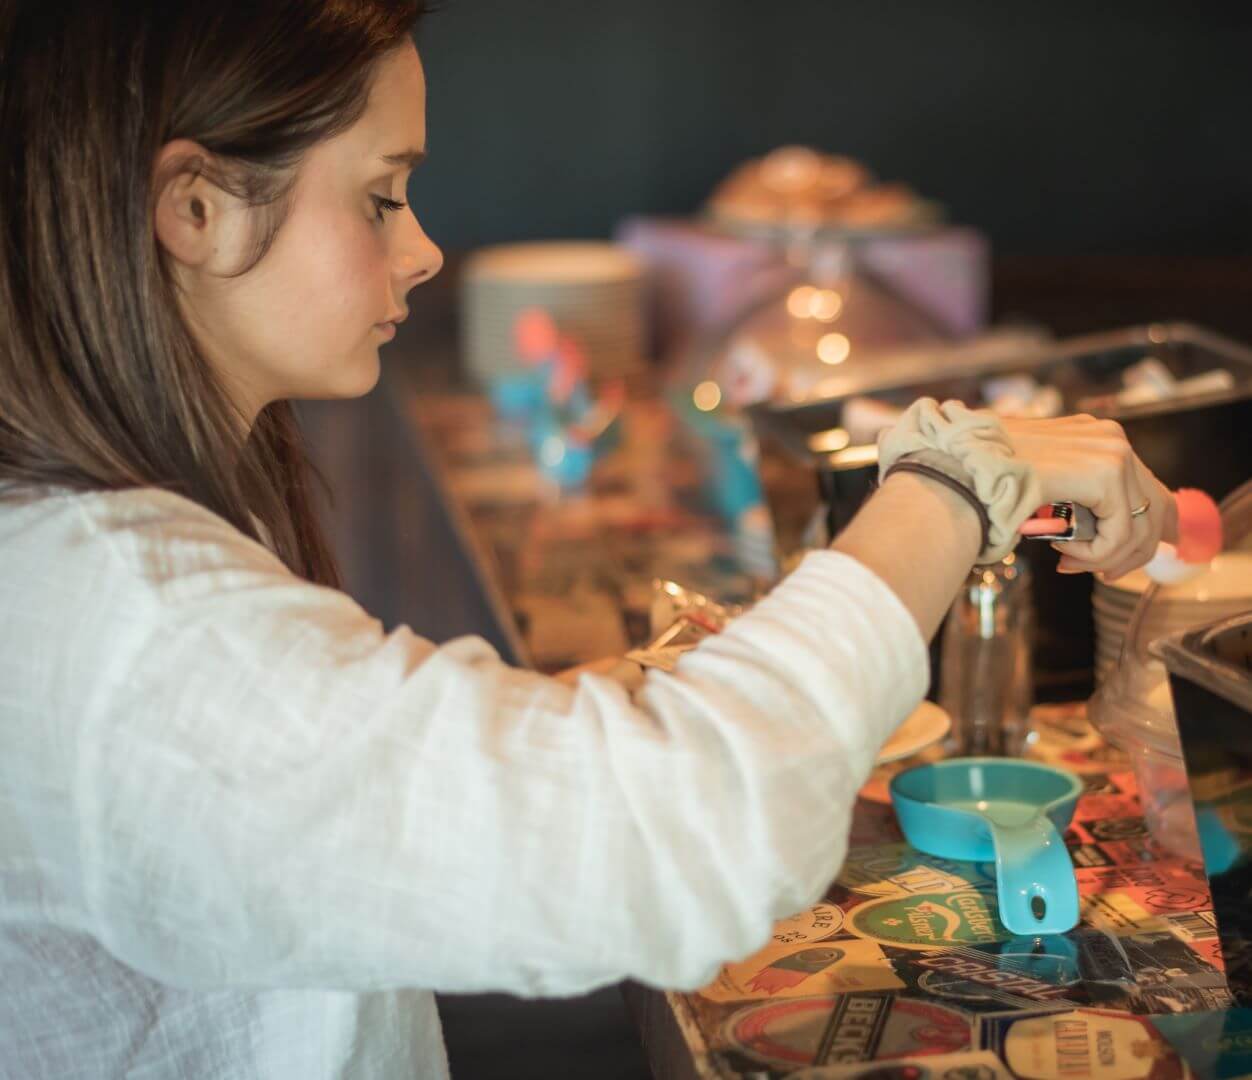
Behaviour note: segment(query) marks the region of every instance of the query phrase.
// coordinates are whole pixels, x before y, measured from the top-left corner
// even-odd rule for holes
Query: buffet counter
[[[938,749],[877,769],[859,796],[847,862],[819,904],[779,923],[765,949],[726,968],[700,992],[680,994],[629,984],[624,993],[658,1078],[805,1077],[1085,1077],[1164,1078],[1252,1073],[1240,1056],[1252,1019],[1231,1006],[1203,867],[1159,847],[1145,827],[1131,764],[1089,727],[1082,705],[1036,706],[1034,756],[1081,773],[1086,787],[1065,840],[1077,870],[1082,900],[1082,922],[1067,935],[1026,939],[1009,936],[997,919],[993,868],[923,856],[904,843],[888,799],[886,782],[902,765],[938,758]],[[672,409],[649,386],[636,385],[627,402],[622,443],[597,464],[585,489],[563,494],[535,463],[523,429],[498,420],[486,398],[464,390],[432,389],[416,378],[399,381],[402,412],[426,447],[463,535],[512,619],[520,656],[549,673],[616,657],[647,640],[654,578],[668,578],[725,600],[749,600],[767,586],[757,556],[707,501],[706,476]]]

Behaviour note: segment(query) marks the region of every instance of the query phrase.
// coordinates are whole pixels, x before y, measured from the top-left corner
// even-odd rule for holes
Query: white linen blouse
[[[435,645],[403,627],[389,634],[345,594],[301,581],[269,551],[199,505],[161,490],[0,499],[0,1077],[27,1080],[446,1077],[447,1066],[433,991],[490,991],[566,996],[629,977],[666,988],[696,988],[767,941],[772,922],[816,902],[844,859],[852,803],[879,746],[918,702],[927,683],[927,654],[916,624],[892,592],[859,562],[832,552],[814,553],[761,603],[631,696],[612,679],[585,674],[575,688],[506,664],[477,636]]]

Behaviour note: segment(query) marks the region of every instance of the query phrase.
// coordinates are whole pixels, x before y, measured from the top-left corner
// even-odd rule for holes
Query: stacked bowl
[[[521,365],[514,342],[514,327],[520,313],[539,307],[550,314],[563,334],[574,339],[586,355],[588,375],[594,380],[624,376],[639,368],[644,352],[644,268],[627,250],[611,244],[594,242],[539,242],[482,249],[468,259],[462,283],[463,342],[470,372],[484,383],[517,370]]]
[[[1147,642],[1176,632],[1252,609],[1252,551],[1228,551],[1217,555],[1207,572],[1187,582],[1160,587],[1151,606],[1144,612],[1138,635],[1141,641]],[[1142,570],[1137,570],[1114,582],[1095,581],[1092,600],[1096,634],[1096,680],[1101,684],[1120,661],[1127,630],[1138,604],[1153,582]]]
[[[1164,665],[1148,651],[1152,640],[1252,609],[1252,551],[1245,548],[1219,553],[1206,573],[1186,583],[1148,588],[1152,583],[1139,571],[1111,584],[1098,583],[1093,599],[1098,641],[1097,679],[1100,685],[1090,704],[1089,716],[1106,739],[1129,755],[1137,779],[1145,818],[1153,838],[1175,854],[1199,860],[1201,853],[1170,689]]]

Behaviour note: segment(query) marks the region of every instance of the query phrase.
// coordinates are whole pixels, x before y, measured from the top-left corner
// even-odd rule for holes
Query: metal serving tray
[[[956,398],[975,406],[984,404],[981,386],[992,376],[1026,374],[1061,391],[1065,412],[1092,411],[1118,420],[1128,426],[1145,427],[1152,418],[1211,409],[1215,406],[1252,398],[1252,348],[1188,323],[1161,323],[1023,346],[1020,341],[999,348],[994,340],[969,351],[957,346],[912,349],[883,355],[882,364],[860,364],[856,369],[824,381],[820,390],[800,400],[758,405],[749,411],[762,434],[778,440],[798,458],[837,469],[842,464],[858,467],[869,463],[862,448],[852,447],[832,455],[809,450],[807,436],[840,425],[844,403],[851,397],[865,397],[903,406],[919,397]],[[1121,388],[1121,372],[1148,356],[1161,360],[1179,380],[1225,367],[1236,378],[1233,389],[1169,399],[1135,406],[1106,405],[1091,409],[1092,399],[1108,396]]]
[[[968,355],[952,347],[886,357],[882,367],[863,365],[836,388],[832,385],[802,401],[752,407],[749,412],[762,446],[762,476],[783,544],[795,525],[824,505],[831,534],[842,528],[871,490],[878,470],[875,445],[851,446],[830,453],[810,450],[810,435],[842,426],[842,409],[849,397],[866,397],[903,407],[918,397],[954,398],[982,406],[982,385],[991,376],[1026,374],[1060,391],[1066,413],[1121,388],[1121,372],[1150,355],[1158,359],[1179,379],[1223,368],[1235,377],[1232,388],[1138,405],[1087,410],[1119,421],[1144,462],[1169,488],[1197,487],[1220,499],[1252,476],[1252,348],[1188,323],[1160,323],[1008,349],[982,348]],[[1090,612],[1090,581],[1084,576],[1057,576],[1050,571],[1058,556],[1045,543],[1022,545],[1035,573],[1034,599],[1039,623],[1035,659],[1041,696],[1049,698],[1079,697],[1091,691],[1094,644]]]

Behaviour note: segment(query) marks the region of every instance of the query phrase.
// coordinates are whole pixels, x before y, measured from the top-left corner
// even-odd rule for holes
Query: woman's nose
[[[393,276],[405,291],[434,277],[442,267],[444,259],[442,251],[426,234],[414,217],[410,216],[409,227],[406,231],[405,240],[393,263]]]

